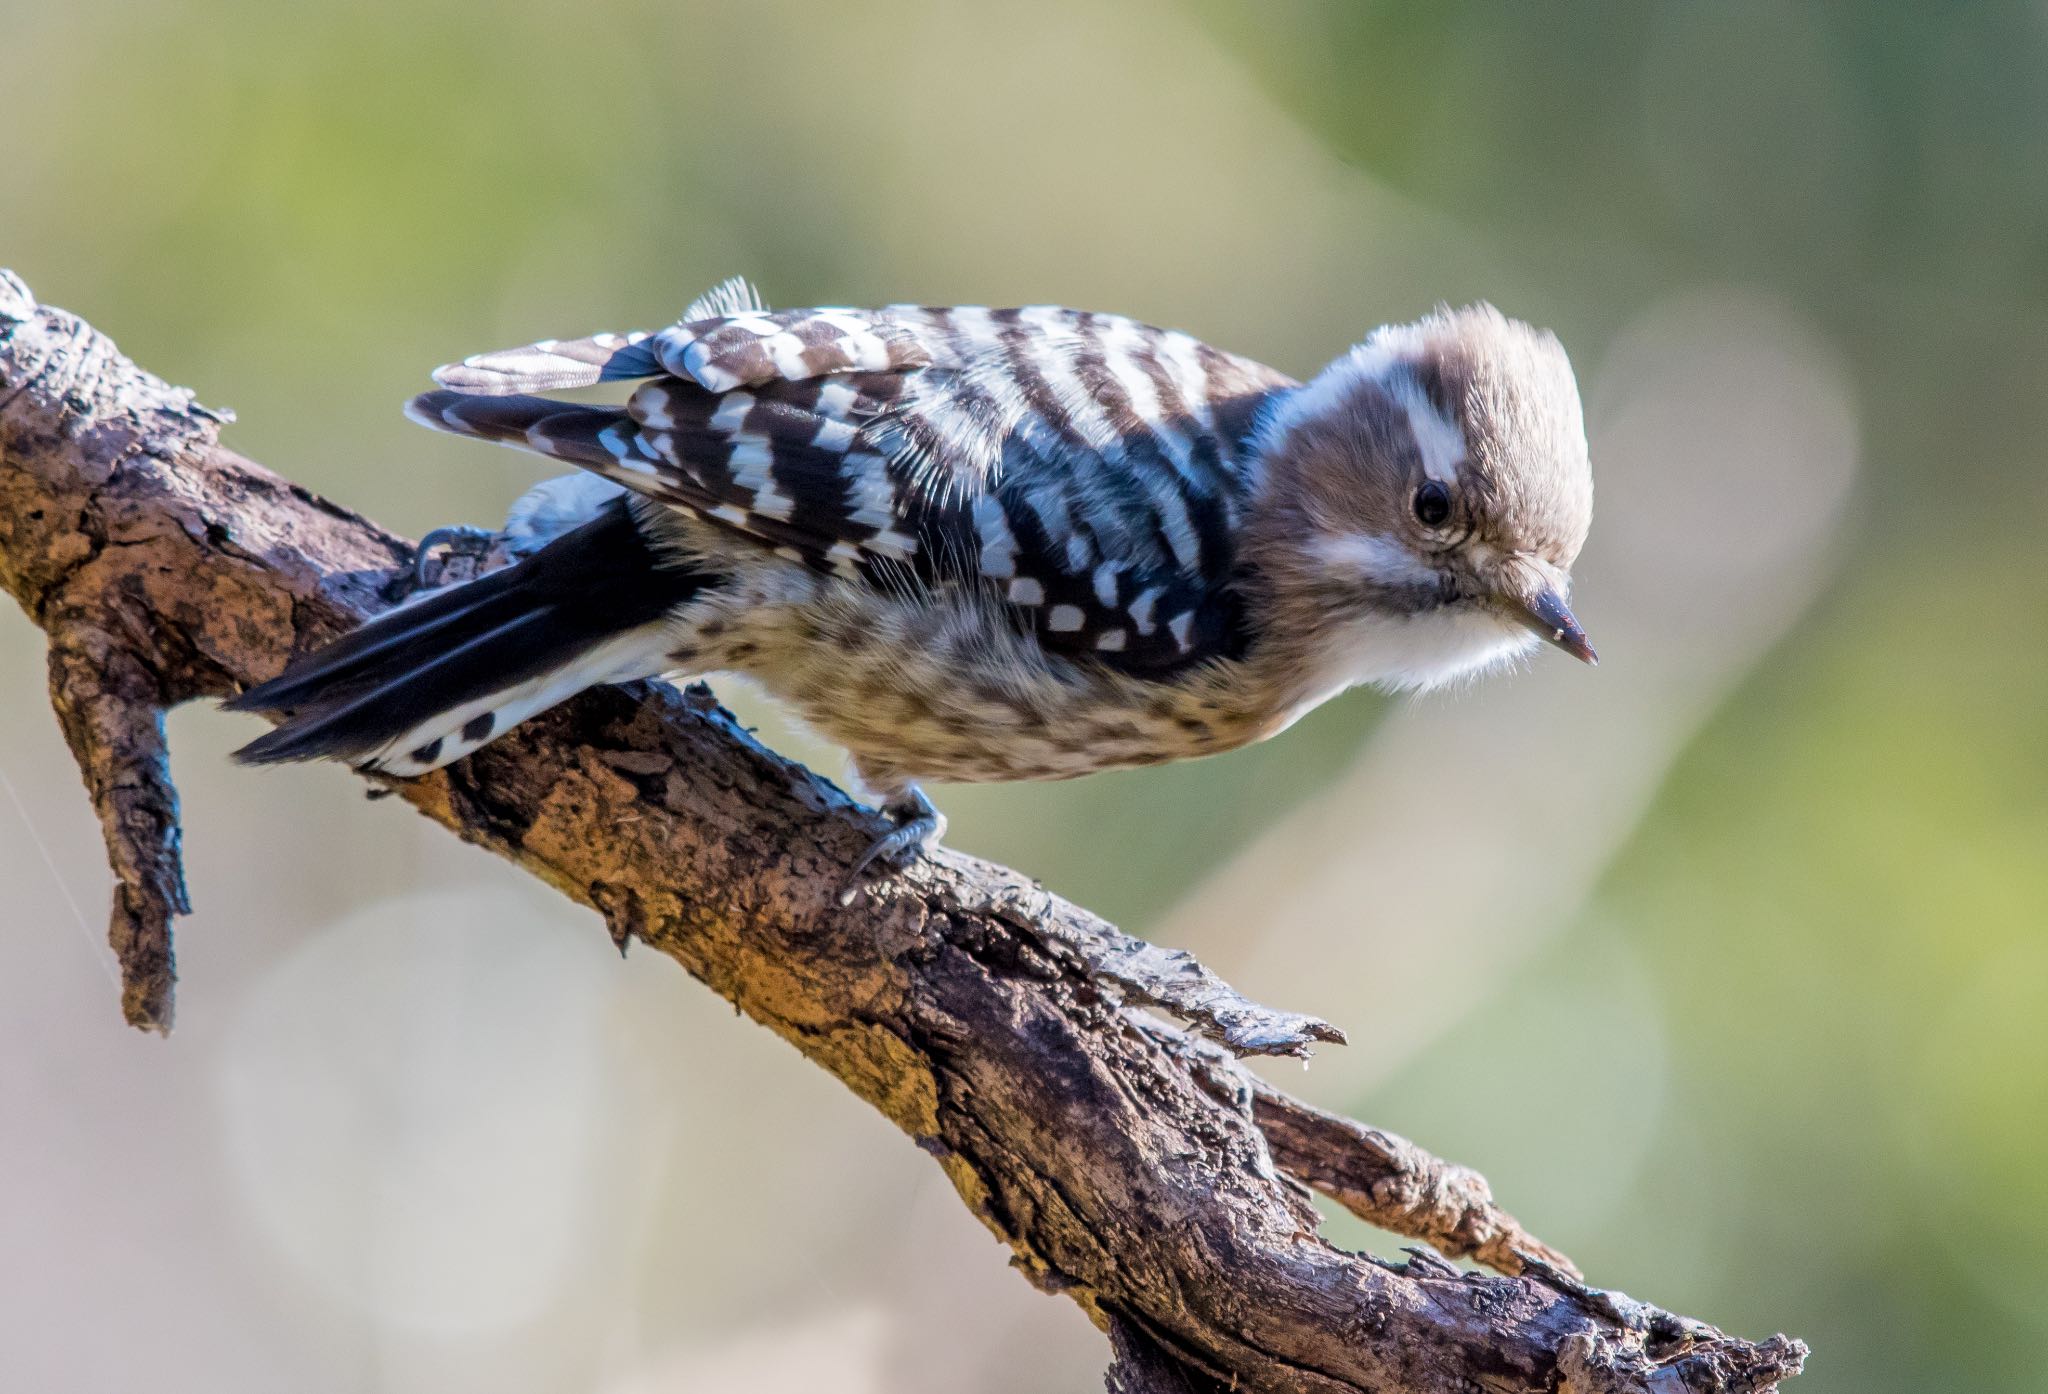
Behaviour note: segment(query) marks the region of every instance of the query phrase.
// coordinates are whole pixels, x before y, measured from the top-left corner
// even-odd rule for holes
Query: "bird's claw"
[[[466,525],[450,525],[433,529],[421,538],[413,562],[413,585],[417,590],[428,586],[428,565],[435,551],[445,546],[451,554],[480,559],[487,555],[497,540],[497,534],[487,529]]]
[[[905,795],[884,805],[883,811],[897,820],[897,826],[873,842],[856,863],[838,897],[840,906],[850,906],[869,868],[879,861],[899,870],[911,865],[937,847],[947,828],[947,820],[922,792],[913,788]]]

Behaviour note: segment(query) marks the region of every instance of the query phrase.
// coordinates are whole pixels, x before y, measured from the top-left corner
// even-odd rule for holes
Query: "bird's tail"
[[[236,753],[249,764],[332,757],[395,774],[420,774],[458,759],[515,724],[593,685],[652,675],[665,669],[672,611],[716,578],[667,563],[648,546],[624,500],[614,500],[593,518],[518,563],[425,597],[380,616],[228,703],[231,709],[286,713],[286,722]]]

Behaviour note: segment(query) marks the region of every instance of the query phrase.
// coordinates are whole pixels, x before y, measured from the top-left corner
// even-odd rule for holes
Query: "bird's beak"
[[[1597,666],[1597,655],[1586,634],[1555,588],[1546,585],[1529,595],[1507,598],[1507,607],[1514,618],[1551,643],[1590,666]]]

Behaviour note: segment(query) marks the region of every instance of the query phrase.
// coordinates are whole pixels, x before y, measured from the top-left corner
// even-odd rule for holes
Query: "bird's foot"
[[[855,865],[838,897],[842,907],[851,904],[869,868],[878,861],[896,869],[906,868],[937,847],[946,830],[947,820],[920,790],[913,786],[883,805],[882,811],[896,820],[897,826],[871,844]]]
[[[429,580],[429,564],[436,550],[445,548],[451,558],[462,556],[479,562],[488,555],[499,535],[487,529],[466,525],[450,525],[433,529],[422,538],[417,548],[413,564],[412,588],[416,590],[428,588]],[[444,560],[441,575],[446,576],[447,564]]]

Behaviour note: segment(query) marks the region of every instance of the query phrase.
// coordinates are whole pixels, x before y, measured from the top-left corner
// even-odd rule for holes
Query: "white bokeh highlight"
[[[597,1146],[607,1105],[604,959],[572,937],[506,936],[498,925],[532,907],[502,892],[474,887],[369,903],[350,911],[283,958],[249,991],[221,1047],[218,1078],[225,1148],[237,1189],[262,1237],[298,1272],[387,1325],[430,1333],[485,1332],[533,1318],[555,1301],[589,1258]]]

